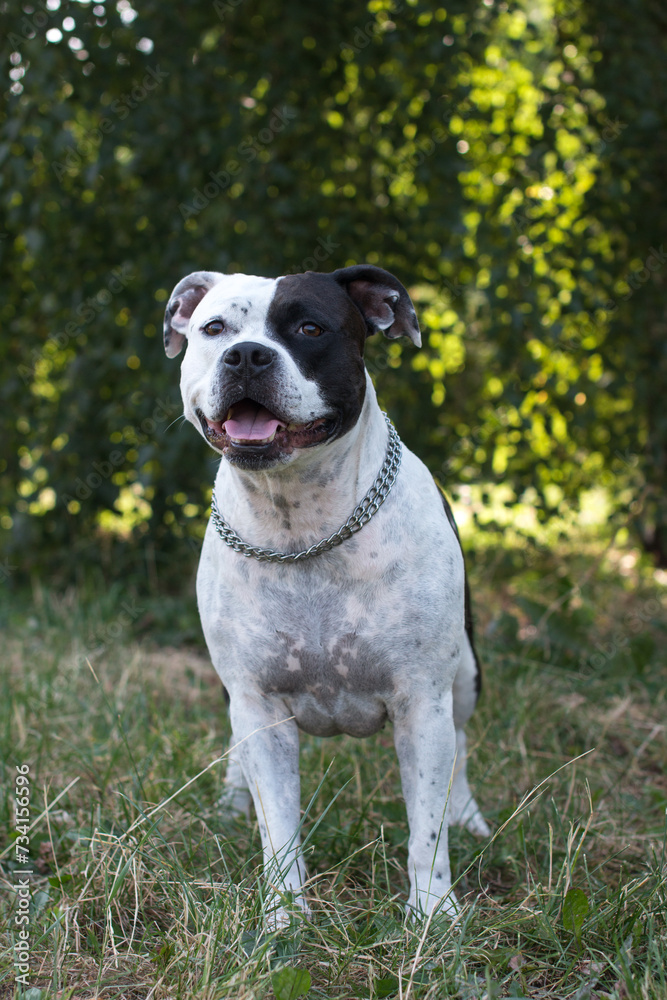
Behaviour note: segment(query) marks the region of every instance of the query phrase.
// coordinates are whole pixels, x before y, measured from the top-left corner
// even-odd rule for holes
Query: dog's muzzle
[[[196,410],[204,435],[211,445],[234,463],[249,467],[266,466],[282,459],[295,449],[309,447],[327,440],[337,432],[340,422],[339,417],[326,415],[304,423],[297,423],[275,406],[274,383],[278,352],[268,345],[249,341],[231,345],[221,357],[221,405],[217,414],[210,416],[200,409]]]
[[[276,414],[256,400],[246,397],[230,406],[223,420],[209,419],[201,410],[197,411],[205,436],[216,448],[223,449],[227,447],[251,449],[256,449],[271,446],[276,440],[284,449],[309,446],[318,443],[329,435],[330,428],[338,423],[335,419],[321,418],[302,424],[297,424]]]

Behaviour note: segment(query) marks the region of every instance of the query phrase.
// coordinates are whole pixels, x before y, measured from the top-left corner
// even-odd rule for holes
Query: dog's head
[[[421,340],[415,311],[403,285],[388,272],[374,266],[358,265],[325,274],[310,272],[273,279],[202,271],[188,275],[175,286],[166,308],[164,324],[165,351],[170,358],[178,355],[187,341],[188,346],[182,366],[181,386],[186,417],[197,427],[212,447],[232,462],[244,468],[265,468],[288,461],[299,450],[325,444],[347,433],[359,419],[365,394],[364,344],[367,336],[381,329],[391,339],[405,334],[419,347]]]

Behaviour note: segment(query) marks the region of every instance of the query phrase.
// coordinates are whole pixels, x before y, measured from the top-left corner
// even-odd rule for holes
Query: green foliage
[[[311,977],[309,971],[285,966],[272,974],[271,981],[276,1000],[296,1000],[310,991],[311,983]]]
[[[171,287],[187,271],[202,268],[272,275],[369,261],[393,270],[412,289],[425,333],[423,350],[370,343],[369,367],[406,440],[448,485],[508,482],[510,506],[522,499],[545,521],[577,503],[583,491],[602,484],[616,509],[631,506],[646,543],[664,557],[667,419],[661,393],[667,366],[664,308],[666,204],[660,164],[666,138],[664,34],[657,5],[550,0],[529,4],[372,0],[367,5],[294,3],[286,11],[266,0],[187,5],[177,9],[149,0],[101,7],[64,0],[55,11],[7,0],[0,12],[4,57],[11,92],[0,126],[0,148],[6,192],[0,247],[7,279],[1,302],[2,419],[8,457],[0,462],[0,526],[7,532],[7,568],[79,567],[101,561],[107,573],[155,573],[177,548],[186,552],[200,534],[213,474],[211,451],[181,422],[177,369],[161,354],[161,315]]]
[[[565,929],[574,935],[578,942],[581,940],[581,932],[584,921],[589,911],[589,904],[588,899],[584,891],[579,888],[570,888],[565,896],[563,902],[562,922]]]

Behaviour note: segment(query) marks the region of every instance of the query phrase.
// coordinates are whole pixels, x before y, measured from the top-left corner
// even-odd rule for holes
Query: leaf
[[[579,942],[584,920],[589,911],[589,903],[586,894],[580,888],[571,888],[567,893],[563,901],[562,916],[563,927],[574,935]]]
[[[271,980],[276,1000],[296,1000],[296,998],[309,992],[311,985],[311,977],[308,971],[286,966],[272,974]]]
[[[48,877],[48,883],[54,888],[58,888],[62,889],[65,885],[73,880],[73,875],[69,873],[63,873],[61,876],[56,875]]]
[[[33,895],[30,902],[30,911],[32,916],[39,917],[50,900],[49,894],[41,889]]]
[[[396,993],[399,985],[397,977],[390,976],[388,977],[380,978],[375,980],[373,985],[375,994],[378,998],[384,998]]]

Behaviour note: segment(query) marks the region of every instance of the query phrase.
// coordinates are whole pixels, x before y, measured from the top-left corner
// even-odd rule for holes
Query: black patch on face
[[[286,348],[305,378],[315,381],[329,411],[338,417],[337,437],[344,435],[356,424],[363,405],[366,385],[363,352],[367,332],[365,320],[349,296],[330,275],[307,272],[280,279],[267,314],[267,331],[274,340]],[[298,331],[307,322],[317,324],[323,332],[314,338]]]

